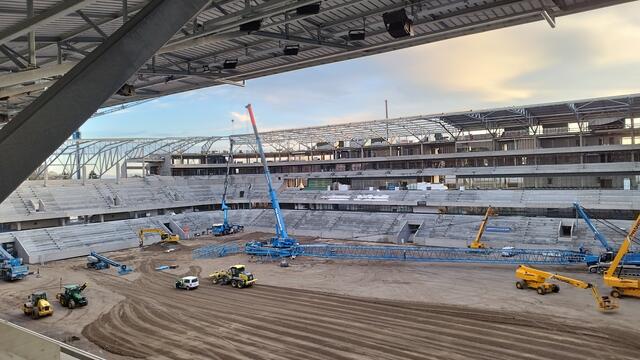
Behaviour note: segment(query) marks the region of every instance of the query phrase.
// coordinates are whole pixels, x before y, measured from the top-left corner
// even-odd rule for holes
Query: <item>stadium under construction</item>
[[[556,18],[625,2],[621,1],[308,1],[28,0],[11,0],[0,3],[0,210],[0,277],[7,281],[0,284],[0,359],[253,359],[257,358],[328,359],[520,358],[576,359],[585,357],[635,359],[640,348],[626,340],[636,335],[640,314],[640,260],[636,235],[640,222],[640,93],[483,109],[260,131],[251,104],[245,108],[252,132],[184,137],[86,138],[77,130],[88,119],[132,107],[162,96],[213,86],[243,86],[251,79],[537,21],[555,26]],[[540,298],[518,289],[532,288],[540,295],[558,292],[563,282],[563,292]]]

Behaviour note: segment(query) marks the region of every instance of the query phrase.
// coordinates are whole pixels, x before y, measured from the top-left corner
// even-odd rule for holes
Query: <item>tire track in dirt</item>
[[[473,309],[464,307],[408,302],[375,300],[303,290],[258,285],[252,288],[242,289],[212,285],[202,278],[200,289],[193,291],[181,291],[173,288],[174,275],[154,271],[155,263],[146,261],[138,270],[143,274],[132,285],[115,278],[102,278],[101,284],[127,298],[83,329],[83,336],[107,351],[134,358],[173,359],[361,359],[368,358],[391,359],[515,359],[572,359],[597,358],[635,359],[640,348],[632,338],[637,335],[589,325],[582,326],[565,322],[554,317]],[[188,273],[200,275],[200,267],[190,267]]]

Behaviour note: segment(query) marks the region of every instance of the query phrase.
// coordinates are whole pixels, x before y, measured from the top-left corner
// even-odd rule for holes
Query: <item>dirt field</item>
[[[515,290],[514,266],[489,266],[331,261],[297,258],[288,269],[272,263],[252,263],[242,255],[212,260],[191,260],[190,248],[211,240],[198,240],[168,254],[159,245],[115,253],[111,256],[135,267],[135,273],[117,277],[115,270],[95,271],[84,269],[84,259],[61,261],[40,267],[40,277],[33,276],[21,282],[0,284],[0,313],[3,318],[111,359],[423,359],[585,359],[637,359],[639,350],[637,325],[640,318],[640,300],[622,299],[620,312],[604,315],[597,311],[589,292],[561,284],[561,293],[539,296],[533,291]],[[56,303],[53,317],[34,321],[20,314],[19,306],[31,290],[44,288],[53,299],[61,283],[88,282],[89,306],[71,311],[62,308]],[[258,279],[258,286],[246,289],[210,285],[205,279],[208,272],[244,262]],[[175,290],[173,283],[177,275],[201,275],[201,287],[193,291]],[[577,269],[552,269],[591,281],[598,279]],[[154,271],[157,265],[180,264],[178,269],[165,272]]]

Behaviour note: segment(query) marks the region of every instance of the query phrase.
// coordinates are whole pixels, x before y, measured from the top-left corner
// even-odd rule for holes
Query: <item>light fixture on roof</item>
[[[223,65],[223,69],[229,70],[230,69],[234,69],[236,68],[238,63],[238,59],[228,59],[224,61]]]
[[[126,97],[134,96],[135,94],[135,89],[133,85],[125,83],[116,93],[118,95]]]
[[[349,30],[348,35],[348,40],[351,41],[360,41],[365,40],[365,30],[364,28],[362,29],[355,29]]]
[[[409,19],[404,8],[399,10],[385,13],[383,15],[383,21],[388,32],[393,38],[400,38],[408,36],[413,36],[413,23],[411,19]]]
[[[300,47],[298,44],[293,44],[291,45],[286,45],[283,49],[283,54],[286,56],[294,56],[298,55]]]
[[[314,15],[319,13],[320,11],[321,2],[317,2],[319,3],[315,3],[307,5],[306,5],[296,8],[296,14],[299,15]]]
[[[262,19],[258,19],[260,20],[256,20],[241,24],[239,27],[240,31],[242,31],[251,32],[260,30],[261,26]]]

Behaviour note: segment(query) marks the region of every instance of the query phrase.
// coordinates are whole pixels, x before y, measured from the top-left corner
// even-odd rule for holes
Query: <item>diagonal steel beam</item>
[[[81,10],[77,10],[76,13],[80,15],[83,20],[89,25],[101,36],[105,39],[109,37],[100,28],[96,23],[95,23],[86,15]]]
[[[187,2],[168,0],[152,0],[146,6],[44,93],[0,130],[0,153],[3,159],[0,163],[0,201],[2,201],[77,129],[114,93],[170,38],[188,21],[211,2],[207,0],[192,0]],[[23,140],[30,139],[29,143]]]

